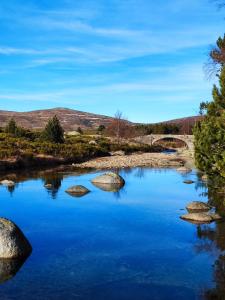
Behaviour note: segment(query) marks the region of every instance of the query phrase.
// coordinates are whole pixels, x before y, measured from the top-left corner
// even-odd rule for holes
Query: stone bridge
[[[175,139],[183,141],[186,145],[189,150],[194,150],[194,136],[192,135],[184,135],[166,134],[154,134],[150,135],[142,136],[135,138],[135,141],[140,143],[152,145],[156,142],[160,140],[171,138],[169,139]]]

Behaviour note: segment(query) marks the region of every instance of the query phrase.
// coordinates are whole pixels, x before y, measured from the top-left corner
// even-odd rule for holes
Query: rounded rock
[[[15,184],[16,183],[10,180],[2,180],[0,183],[5,186],[10,187],[14,186]]]
[[[209,214],[203,213],[191,213],[187,214],[180,216],[181,219],[195,223],[209,223],[213,221],[213,219]]]
[[[184,180],[183,183],[188,184],[193,184],[195,182],[191,180]]]
[[[17,225],[13,223],[13,222],[9,220],[4,218],[0,218],[0,258],[19,258],[26,257],[31,253],[32,249],[31,245]]]
[[[186,206],[186,209],[190,212],[206,212],[210,210],[211,208],[208,204],[200,201],[194,201],[190,203]]]
[[[97,178],[92,179],[92,183],[97,184],[105,184],[116,185],[123,186],[125,183],[124,179],[119,175],[115,173],[111,172],[109,172],[96,177]]]
[[[81,185],[75,185],[77,186],[73,186],[67,189],[66,192],[71,195],[74,196],[80,197],[85,195],[91,191],[89,190],[85,187]]]

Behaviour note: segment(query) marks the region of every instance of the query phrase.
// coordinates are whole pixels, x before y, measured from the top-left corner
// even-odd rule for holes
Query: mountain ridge
[[[47,123],[49,118],[52,118],[55,114],[58,117],[65,131],[70,131],[77,130],[78,126],[84,129],[96,129],[100,125],[108,126],[114,118],[109,116],[81,111],[63,107],[57,107],[55,108],[34,110],[22,112],[11,111],[5,110],[0,110],[0,127],[4,127],[6,125],[10,118],[14,118],[17,123],[21,126],[27,128],[37,130],[42,130]],[[204,117],[200,116],[192,116],[190,117],[186,117],[159,122],[158,123],[179,124],[183,126],[187,126],[188,125],[193,126],[195,122],[200,120]],[[130,125],[143,124],[143,123],[131,122],[127,121]]]

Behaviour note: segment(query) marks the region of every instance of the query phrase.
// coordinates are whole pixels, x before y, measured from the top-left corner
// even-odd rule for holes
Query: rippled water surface
[[[33,251],[30,257],[21,265],[12,268],[12,273],[9,277],[3,264],[0,260],[0,299],[86,299],[97,300],[170,299],[224,299],[225,285],[225,222],[199,226],[183,221],[179,218],[188,202],[195,200],[207,201],[207,190],[203,183],[199,181],[195,172],[184,175],[172,169],[135,169],[120,171],[126,182],[125,186],[118,192],[106,192],[92,185],[90,181],[97,173],[76,174],[44,174],[33,177],[20,177],[14,190],[9,190],[5,187],[0,186],[0,206],[1,216],[11,219],[21,228],[32,244]],[[92,192],[80,198],[72,197],[64,191],[69,187],[78,184],[85,185]],[[44,183],[53,183],[53,190],[49,190],[44,187]],[[183,179],[191,179],[196,182],[190,185],[184,184]]]

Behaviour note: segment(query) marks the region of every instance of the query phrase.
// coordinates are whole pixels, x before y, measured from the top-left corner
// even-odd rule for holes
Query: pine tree
[[[64,131],[57,117],[58,116],[54,116],[51,120],[50,118],[44,130],[42,135],[45,140],[54,143],[64,143]]]
[[[16,135],[17,130],[17,126],[15,120],[12,118],[11,118],[5,128],[5,132],[8,133],[12,135]]]
[[[197,124],[194,129],[195,141],[195,157],[197,165],[200,169],[208,173],[216,173],[224,177],[225,177],[225,65],[221,63],[221,70],[219,74],[219,87],[214,85],[212,94],[213,98],[211,102],[207,104],[207,112],[205,118],[202,122]],[[218,39],[221,41],[221,38]],[[225,43],[225,36],[224,41]]]

